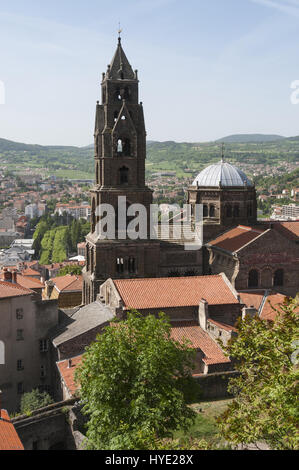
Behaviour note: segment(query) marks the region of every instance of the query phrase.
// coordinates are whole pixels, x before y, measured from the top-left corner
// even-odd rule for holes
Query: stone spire
[[[128,80],[133,80],[137,78],[126,56],[122,47],[120,34],[119,36],[117,48],[111,63],[107,70],[108,79],[117,80],[121,79]]]

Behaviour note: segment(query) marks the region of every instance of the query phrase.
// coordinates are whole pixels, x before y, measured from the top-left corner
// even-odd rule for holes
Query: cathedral
[[[257,207],[255,186],[242,171],[225,161],[223,157],[220,162],[209,166],[198,175],[188,190],[188,201],[193,215],[196,203],[203,206],[203,248],[191,251],[186,250],[184,235],[176,238],[163,234],[163,225],[159,228],[157,237],[152,238],[148,223],[147,236],[142,239],[132,239],[126,236],[113,239],[103,239],[96,229],[100,218],[96,209],[103,204],[110,204],[118,214],[118,202],[120,197],[125,197],[128,205],[141,204],[146,208],[148,221],[150,221],[150,207],[153,202],[153,192],[145,183],[146,132],[142,101],[139,103],[139,83],[137,70],[133,70],[124,52],[119,37],[117,48],[111,63],[102,77],[101,90],[101,103],[97,101],[95,125],[95,185],[91,190],[91,231],[86,238],[86,265],[84,269],[83,304],[95,302],[101,286],[107,279],[145,278],[204,275],[225,272],[233,285],[238,281],[239,263],[234,252],[222,248],[209,243],[226,232],[229,238],[237,238],[237,246],[243,238],[247,241],[248,234],[238,233],[229,235],[229,231],[237,227],[245,227],[245,231],[257,225]],[[256,266],[247,266],[240,284],[244,290],[249,287],[264,288],[262,272],[266,268],[271,271],[267,278],[267,287],[274,286],[275,265],[270,269],[267,260],[258,268],[258,253],[254,260]],[[229,263],[224,267],[215,254],[217,250]],[[289,243],[298,229],[298,224],[292,228]],[[251,271],[255,271],[256,282],[250,284]],[[260,227],[261,232],[266,231],[269,227]],[[275,248],[277,260],[279,250]],[[294,250],[293,245],[288,248]]]

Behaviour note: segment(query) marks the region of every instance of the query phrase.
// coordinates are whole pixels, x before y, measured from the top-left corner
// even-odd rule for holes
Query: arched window
[[[284,282],[284,273],[283,269],[279,269],[275,271],[274,276],[274,286],[283,286]]]
[[[121,139],[118,139],[117,144],[117,153],[120,155],[124,154],[123,153],[123,143]]]
[[[228,217],[232,217],[232,207],[229,205],[227,205],[226,208],[226,216]]]
[[[127,184],[129,180],[128,178],[129,170],[127,167],[123,167],[119,169],[119,180],[120,184]]]
[[[115,98],[117,101],[121,101],[122,99],[121,92],[119,88],[118,88],[115,93]]]
[[[235,207],[234,205],[234,209],[233,216],[235,217],[239,217],[239,207],[237,204]]]
[[[209,206],[205,205],[203,207],[203,217],[206,218],[208,217],[208,207]]]
[[[259,283],[258,276],[258,271],[256,270],[252,270],[249,272],[248,279],[248,287],[250,288],[254,288],[258,287],[258,281]]]
[[[116,270],[118,274],[122,274],[124,271],[124,259],[122,258],[117,258],[116,263]]]
[[[136,264],[135,259],[134,257],[130,257],[128,261],[128,269],[129,273],[135,273],[136,271]]]
[[[211,218],[215,217],[215,207],[216,206],[212,205],[210,207],[209,215]]]

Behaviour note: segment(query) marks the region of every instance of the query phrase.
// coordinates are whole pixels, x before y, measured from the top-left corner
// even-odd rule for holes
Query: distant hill
[[[44,146],[36,144],[28,144],[16,142],[0,138],[0,151],[27,151],[32,152],[30,151],[47,150],[70,150],[77,149],[77,147],[73,146]]]
[[[265,142],[271,142],[285,139],[285,137],[283,136],[278,135],[258,134],[234,134],[236,135],[231,135],[218,140],[215,142],[232,143],[244,143]]]

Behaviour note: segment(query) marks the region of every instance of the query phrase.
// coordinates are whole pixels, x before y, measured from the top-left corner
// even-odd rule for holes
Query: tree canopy
[[[87,436],[89,449],[136,449],[147,448],[148,438],[152,443],[153,435],[160,438],[171,435],[171,431],[180,428],[187,428],[193,421],[195,414],[186,403],[186,384],[192,384],[191,372],[194,359],[194,353],[187,343],[181,344],[171,339],[171,328],[167,317],[161,313],[158,318],[152,315],[143,317],[137,312],[130,312],[126,320],[112,324],[106,328],[103,334],[97,337],[97,341],[87,348],[82,364],[75,375],[81,386],[81,398],[84,404],[83,412],[89,415]]]
[[[45,392],[41,392],[37,389],[35,389],[30,392],[24,394],[21,399],[21,403],[20,407],[21,409],[21,413],[29,413],[37,409],[44,407],[53,403],[53,401],[49,394]]]
[[[221,433],[225,439],[235,445],[262,442],[267,443],[270,448],[278,450],[299,449],[299,442],[298,421],[299,417],[298,398],[299,370],[298,366],[299,344],[299,334],[298,299],[289,299],[276,311],[277,315],[274,322],[248,317],[238,322],[238,337],[226,348],[227,352],[236,362],[236,367],[241,373],[240,377],[231,381],[230,390],[236,397],[228,409],[219,419],[219,424]]]

